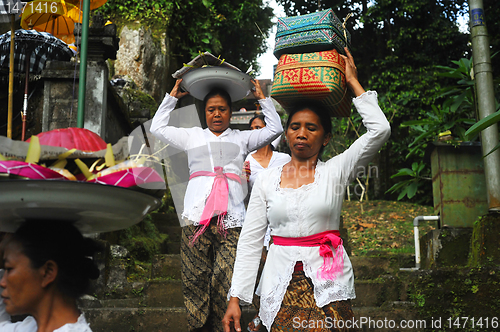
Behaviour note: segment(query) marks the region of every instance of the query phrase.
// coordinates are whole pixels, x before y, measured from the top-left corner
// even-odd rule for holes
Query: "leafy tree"
[[[490,39],[491,51],[490,49],[491,55],[500,51],[500,20],[498,20],[500,13],[500,1],[484,1],[483,4],[485,16],[485,20],[488,33]],[[500,62],[496,61],[497,62],[492,62],[493,72],[493,77],[499,77],[500,73]]]
[[[114,21],[121,22],[125,21],[130,22],[139,21],[144,25],[154,29],[156,37],[166,33],[167,49],[170,55],[170,66],[175,69],[188,61],[201,52],[208,51],[245,70],[251,65],[258,70],[257,56],[266,51],[265,39],[272,24],[271,20],[273,13],[272,9],[261,0],[236,0],[232,1],[214,0],[148,0],[144,1],[126,0],[110,0],[98,10]]]
[[[272,8],[264,4],[262,0],[238,0],[234,1],[212,0],[181,0],[176,3],[171,14],[167,29],[172,43],[172,52],[182,62],[187,62],[201,51],[208,51],[216,55],[220,55],[227,61],[243,70],[247,69],[251,65],[258,70],[257,56],[266,51],[265,41],[267,32],[272,26],[271,19],[273,15]]]

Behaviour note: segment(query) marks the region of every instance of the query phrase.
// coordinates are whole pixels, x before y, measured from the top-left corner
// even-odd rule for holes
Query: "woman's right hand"
[[[241,332],[240,317],[241,319],[241,310],[239,304],[240,300],[236,297],[231,297],[224,317],[222,321],[224,332],[230,332],[236,330],[237,332]],[[234,330],[232,329],[234,326]]]
[[[183,97],[188,94],[190,93],[188,92],[181,92],[180,85],[180,84],[182,81],[182,79],[177,79],[175,84],[171,92],[170,91],[170,96],[174,97],[178,99],[182,98]]]

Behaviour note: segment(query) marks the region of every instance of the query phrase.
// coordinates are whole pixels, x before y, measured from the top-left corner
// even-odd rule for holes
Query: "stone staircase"
[[[151,278],[145,282],[128,282],[125,287],[115,292],[113,286],[107,288],[109,293],[117,293],[112,296],[105,296],[101,299],[87,297],[81,301],[80,306],[85,313],[93,332],[160,332],[169,331],[182,332],[186,331],[186,316],[183,304],[182,284],[180,278],[181,263],[179,254],[181,230],[176,215],[153,213],[153,220],[159,231],[169,235],[169,241],[163,245],[162,254],[155,257],[151,263]],[[413,263],[411,256],[389,256],[375,253],[371,256],[351,257],[356,277],[355,284],[357,297],[352,303],[358,323],[364,322],[359,331],[399,331],[399,328],[390,328],[389,321],[394,321],[397,325],[403,320],[416,320],[417,314],[407,295],[407,290],[412,271],[400,271],[399,267],[410,267]],[[253,307],[244,307],[243,318],[244,328],[257,312]],[[422,329],[407,329],[403,331],[421,331]]]

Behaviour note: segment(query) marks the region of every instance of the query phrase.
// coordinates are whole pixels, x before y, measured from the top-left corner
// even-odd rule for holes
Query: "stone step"
[[[395,275],[399,273],[401,268],[410,268],[415,266],[415,261],[414,254],[406,254],[390,255],[384,254],[379,256],[351,256],[350,259],[356,280],[373,280],[385,275]]]
[[[355,286],[357,298],[352,301],[354,307],[367,307],[378,306],[387,301],[407,301],[407,282],[405,278],[405,274],[400,273],[396,276],[386,273],[395,271],[389,267],[390,260],[385,258],[380,259],[376,258],[372,259],[360,258],[355,258],[353,262],[356,277],[355,282]],[[158,255],[153,258],[152,271],[151,275],[153,279],[158,278],[162,279],[167,278],[177,280],[181,280],[181,260],[180,255]],[[167,281],[166,287],[180,287],[174,291],[182,297],[181,284]],[[167,299],[162,300],[163,293],[160,289],[154,296],[156,301],[166,303]],[[154,288],[159,286],[151,284],[150,287]],[[170,296],[171,289],[165,296]],[[167,306],[163,304],[160,306]]]
[[[110,299],[100,300],[98,306],[93,302],[87,303],[82,306],[87,307],[133,307],[137,306],[152,307],[179,307],[183,306],[183,298],[182,281],[179,279],[165,280],[163,275],[162,279],[154,279],[145,283],[141,287],[136,286],[137,291],[127,294],[129,298],[121,299]],[[357,297],[351,301],[353,307],[378,307],[387,302],[408,301],[407,289],[407,285],[397,278],[391,276],[387,276],[376,280],[355,280],[355,288]],[[174,264],[179,264],[179,257],[175,255],[169,255],[166,259],[171,258]]]
[[[160,332],[167,331],[183,332],[187,331],[187,322],[185,309],[181,307],[168,308],[162,307],[147,307],[117,308],[89,308],[84,310],[86,318],[94,332],[147,332],[156,331]],[[388,332],[407,331],[416,332],[425,330],[423,323],[429,329],[430,321],[419,318],[415,310],[408,303],[396,302],[389,302],[380,307],[361,307],[353,308],[355,319],[360,331],[377,331]],[[256,314],[256,310],[252,307],[242,307],[242,323],[243,331]]]
[[[176,332],[187,332],[187,321],[185,309],[182,307],[174,307],[170,308],[160,307],[135,307],[133,308],[89,308],[83,309],[86,318],[93,332],[165,332],[169,331]],[[242,310],[242,326],[246,327],[256,314],[256,310],[252,307],[244,307]],[[246,332],[246,328],[242,329]]]
[[[181,280],[168,280],[164,281],[151,281],[148,285],[145,290],[145,298],[144,302],[145,306],[150,307],[182,307],[184,304],[184,300],[182,288],[182,284]]]
[[[152,213],[151,216],[154,223],[160,231],[164,227],[172,226],[173,227],[179,226],[180,228],[180,224],[179,219],[176,213]]]
[[[400,280],[392,276],[384,276],[386,277],[375,280],[355,280],[355,285],[356,299],[351,300],[353,307],[368,307],[381,306],[384,302],[391,301],[406,301],[408,300],[406,292],[407,289],[405,284]]]
[[[153,258],[151,275],[152,279],[159,278],[169,278],[179,280],[181,279],[181,259],[179,254],[165,254],[163,255],[157,255]]]
[[[179,255],[180,253],[180,242],[172,242],[168,241],[162,245],[162,249],[161,249],[163,254],[171,254],[171,255],[175,254]]]
[[[414,332],[420,332],[425,330],[430,327],[430,319],[425,322],[418,315],[416,311],[411,304],[404,302],[389,302],[380,307],[353,307],[354,315],[360,331],[394,332],[405,332],[409,331]]]
[[[187,324],[185,308],[152,308],[134,307],[132,308],[97,308],[83,309],[86,318],[93,332],[150,332],[177,331],[182,332],[187,331]]]

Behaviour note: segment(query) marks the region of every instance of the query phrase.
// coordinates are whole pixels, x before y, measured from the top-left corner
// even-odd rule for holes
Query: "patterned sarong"
[[[314,332],[341,331],[356,331],[356,329],[347,329],[344,324],[338,322],[339,320],[352,322],[354,318],[352,308],[349,300],[332,302],[324,307],[320,308],[315,304],[313,285],[311,280],[305,276],[304,271],[295,271],[293,275],[284,297],[280,310],[277,315],[271,328],[271,332],[297,332],[301,331]],[[342,325],[344,328],[338,328]]]
[[[236,254],[237,244],[241,228],[229,228],[225,237],[218,232],[216,221],[212,223],[200,237],[194,246],[190,246],[190,240],[197,228],[191,225],[183,227],[181,249],[183,293],[187,314],[188,330],[193,331],[205,325],[212,331],[223,331],[221,322],[227,308],[227,297],[230,287]]]

